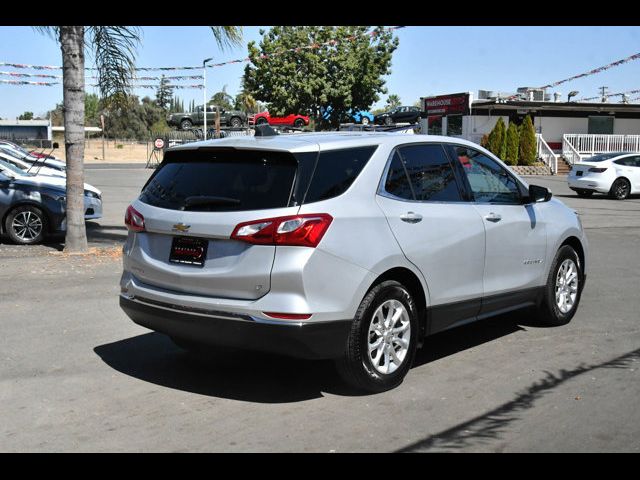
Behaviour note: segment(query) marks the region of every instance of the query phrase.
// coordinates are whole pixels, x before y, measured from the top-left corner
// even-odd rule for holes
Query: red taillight
[[[304,246],[316,248],[327,230],[333,219],[329,214],[305,214],[299,215],[271,218],[240,223],[235,228],[231,236],[232,239],[254,244],[271,245]]]
[[[310,318],[312,314],[293,314],[289,313],[269,312],[262,312],[266,315],[273,318],[288,320],[305,320]]]
[[[133,206],[129,205],[127,208],[125,215],[125,224],[129,230],[137,232],[141,232],[145,230],[144,218],[142,214],[136,210]]]

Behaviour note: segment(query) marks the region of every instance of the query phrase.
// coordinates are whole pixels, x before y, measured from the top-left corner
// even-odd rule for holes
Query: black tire
[[[263,117],[261,117],[256,122],[255,121],[256,125],[263,125],[268,124],[268,120]]]
[[[593,195],[594,191],[592,190],[576,190],[577,195],[584,198],[590,197]]]
[[[183,130],[188,130],[192,128],[193,126],[193,124],[191,120],[187,119],[183,119],[180,123],[180,129]]]
[[[27,205],[15,208],[8,214],[5,220],[5,231],[11,240],[15,243],[23,245],[28,245],[40,243],[44,238],[47,227],[47,218],[43,211],[39,208],[32,205]]]
[[[242,126],[243,122],[242,122],[241,118],[237,117],[232,117],[229,122],[229,125],[234,128],[238,128]]]
[[[414,360],[417,345],[418,327],[417,307],[410,293],[403,285],[396,281],[389,280],[381,283],[370,290],[361,303],[356,313],[343,357],[336,360],[337,369],[341,377],[350,385],[360,390],[376,393],[394,388],[401,383],[408,372]],[[380,306],[390,300],[398,300],[404,307],[409,319],[410,332],[408,348],[402,361],[393,373],[382,373],[377,370],[368,351],[370,336],[369,330],[374,319],[374,315]]]
[[[614,182],[609,193],[611,197],[617,200],[623,200],[628,198],[631,190],[631,186],[629,181],[625,178],[617,178]]]
[[[548,326],[560,326],[569,323],[575,314],[579,304],[584,283],[583,268],[579,258],[576,252],[571,246],[565,245],[559,249],[554,259],[547,281],[544,292],[544,297],[538,309],[538,318],[541,323]],[[577,289],[573,303],[569,310],[563,312],[558,305],[556,299],[556,284],[560,269],[565,261],[571,261],[576,269],[577,277]]]
[[[390,117],[385,117],[384,120],[384,124],[387,126],[391,126],[393,123],[393,119]]]
[[[295,120],[293,126],[297,128],[303,128],[305,125],[305,121],[299,118]]]
[[[361,116],[360,124],[361,123],[363,125],[369,125],[371,122],[369,118],[365,116]]]

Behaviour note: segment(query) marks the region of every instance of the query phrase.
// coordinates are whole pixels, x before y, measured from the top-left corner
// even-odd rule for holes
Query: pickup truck
[[[203,106],[198,106],[194,112],[178,113],[174,113],[167,116],[167,123],[171,126],[176,126],[183,130],[187,130],[191,128],[195,125],[204,125]],[[240,111],[232,110],[228,111],[220,107],[220,126],[241,127],[247,123],[247,115]],[[215,106],[207,106],[207,124],[213,126],[216,116],[216,111]]]

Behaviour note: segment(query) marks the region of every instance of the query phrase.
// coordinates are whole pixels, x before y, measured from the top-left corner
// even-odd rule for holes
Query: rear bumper
[[[149,329],[172,336],[205,344],[225,346],[275,353],[306,359],[327,359],[340,357],[344,352],[351,325],[351,320],[319,322],[306,324],[302,322],[282,321],[265,322],[250,316],[226,312],[198,310],[185,311],[176,306],[141,298],[132,298],[120,295],[120,306],[134,322]]]
[[[568,186],[573,190],[587,190],[594,191],[602,193],[606,193],[610,190],[612,182],[608,179],[602,178],[595,178],[591,176],[582,177],[572,176],[568,176]]]

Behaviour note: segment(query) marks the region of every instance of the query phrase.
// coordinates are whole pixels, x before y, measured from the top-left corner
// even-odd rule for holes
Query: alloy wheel
[[[578,292],[578,270],[576,265],[572,259],[567,259],[562,262],[556,276],[555,293],[556,305],[560,311],[564,314],[568,313],[574,307]]]
[[[34,212],[28,210],[19,213],[15,216],[11,224],[11,226],[16,236],[21,240],[25,242],[30,242],[37,238],[41,234],[43,227],[42,218]]]
[[[409,314],[403,303],[394,299],[385,301],[376,310],[373,315],[369,326],[367,348],[370,361],[375,370],[382,374],[390,374],[396,371],[403,363],[409,350],[411,335],[411,327]]]

